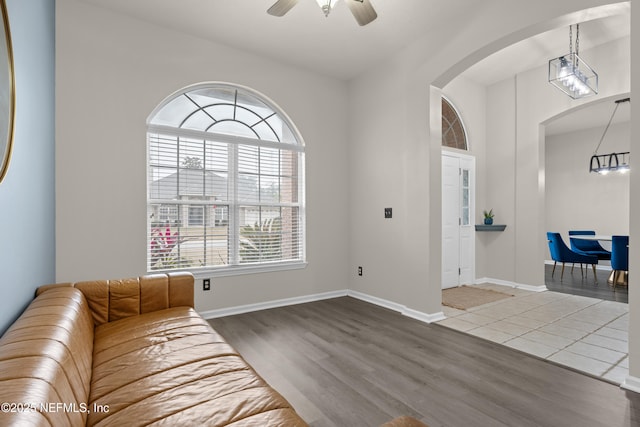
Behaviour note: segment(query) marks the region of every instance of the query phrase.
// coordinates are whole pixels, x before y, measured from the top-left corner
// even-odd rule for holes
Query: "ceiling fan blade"
[[[359,25],[362,26],[366,25],[371,22],[377,18],[377,14],[369,0],[347,0],[347,4]]]
[[[278,0],[266,11],[271,15],[280,17],[284,15],[292,8],[298,3],[298,0]]]

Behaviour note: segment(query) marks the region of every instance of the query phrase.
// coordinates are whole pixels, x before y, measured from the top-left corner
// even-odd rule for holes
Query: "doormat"
[[[514,296],[514,295],[487,289],[464,285],[460,287],[449,288],[442,291],[442,305],[447,306],[461,310],[467,310],[467,309]]]

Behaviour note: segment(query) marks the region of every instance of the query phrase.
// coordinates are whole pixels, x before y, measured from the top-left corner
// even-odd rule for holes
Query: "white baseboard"
[[[198,313],[205,319],[209,319],[240,314],[268,309],[300,304],[334,298],[343,297],[348,295],[348,290],[330,291],[329,292],[289,298],[269,301],[260,303],[250,304],[226,308],[203,311]]]
[[[355,298],[395,311],[399,312],[403,315],[426,323],[430,323],[446,319],[442,311],[434,313],[426,313],[408,308],[407,306],[376,297],[356,291],[349,290],[348,295]]]
[[[209,319],[245,313],[267,309],[275,308],[299,304],[346,296],[354,297],[363,301],[398,312],[405,316],[427,323],[437,322],[446,318],[442,311],[431,313],[426,313],[412,309],[404,305],[356,291],[347,289],[284,299],[283,299],[219,309],[203,311],[199,313],[206,319]],[[548,290],[545,285],[537,286],[522,284],[504,280],[484,277],[476,279],[475,284],[489,283],[536,292],[540,292]]]
[[[632,391],[638,393],[640,393],[640,378],[634,377],[629,375],[621,385],[620,387],[624,389]]]
[[[479,284],[488,283],[515,288],[521,289],[534,292],[542,292],[548,290],[546,286],[544,285],[537,286],[533,285],[522,284],[514,282],[498,279],[490,278],[484,277],[486,278],[479,278],[475,280],[474,284]]]
[[[398,312],[402,312],[406,307],[400,304],[387,300],[356,291],[348,290],[348,296],[350,296],[363,301]]]
[[[209,319],[240,314],[268,309],[281,307],[305,303],[346,296],[348,296],[385,308],[398,312],[405,316],[427,323],[431,323],[437,321],[445,319],[444,313],[440,312],[430,314],[411,309],[403,305],[356,291],[348,290],[335,291],[304,296],[270,301],[227,308],[203,311],[199,313],[204,319]]]
[[[404,305],[356,291],[346,289],[297,297],[269,301],[226,308],[203,311],[199,314],[206,319],[210,319],[262,310],[299,304],[346,296],[353,297],[400,313],[408,317],[427,323],[437,322],[446,318],[442,311],[433,313],[426,313],[409,308]],[[546,286],[536,286],[485,277],[474,280],[475,284],[489,283],[536,292],[541,292],[547,290]]]
[[[425,323],[431,323],[446,319],[446,317],[442,311],[435,313],[430,314],[407,308],[402,312],[403,315]]]

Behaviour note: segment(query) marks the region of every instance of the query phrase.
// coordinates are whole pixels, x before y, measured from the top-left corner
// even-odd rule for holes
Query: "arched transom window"
[[[468,150],[466,134],[463,124],[455,108],[443,96],[442,101],[442,146],[464,150]]]
[[[148,150],[147,199],[148,221],[147,257],[149,270],[196,269],[245,270],[241,267],[265,267],[283,268],[287,265],[304,262],[304,145],[294,126],[281,110],[263,96],[247,88],[227,84],[213,83],[190,87],[167,98],[151,115],[148,122],[147,143]]]

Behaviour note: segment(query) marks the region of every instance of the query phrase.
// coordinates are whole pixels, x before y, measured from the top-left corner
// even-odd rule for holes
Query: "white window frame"
[[[196,278],[215,277],[299,269],[306,267],[306,229],[304,144],[301,135],[288,117],[278,106],[263,95],[249,88],[237,85],[213,82],[190,86],[167,97],[150,115],[147,124],[147,206],[159,204],[185,204],[189,206],[202,206],[206,213],[202,221],[215,223],[215,215],[211,209],[212,218],[208,218],[206,206],[228,206],[228,234],[229,256],[228,263],[224,265],[185,268],[181,269],[192,272]],[[243,145],[287,150],[299,154],[297,164],[297,203],[251,202],[238,201],[238,190],[235,179],[230,179],[228,202],[223,202],[212,200],[197,200],[192,203],[161,199],[151,199],[149,192],[149,181],[151,164],[149,152],[151,135],[160,135],[198,139],[219,143],[228,144],[228,176],[238,177],[238,162],[237,155],[238,147]],[[247,95],[253,96],[273,110],[292,131],[296,144],[256,139],[239,136],[154,124],[150,122],[162,108],[176,97],[201,88],[217,88],[237,90]],[[240,235],[239,206],[272,207],[294,207],[298,209],[298,258],[293,260],[262,262],[244,264],[239,262],[239,243]],[[149,246],[147,246],[147,271],[151,273],[171,271],[178,271],[178,269],[151,269]],[[151,220],[148,219],[147,230],[148,236],[151,229]],[[147,245],[151,243],[149,235]]]

